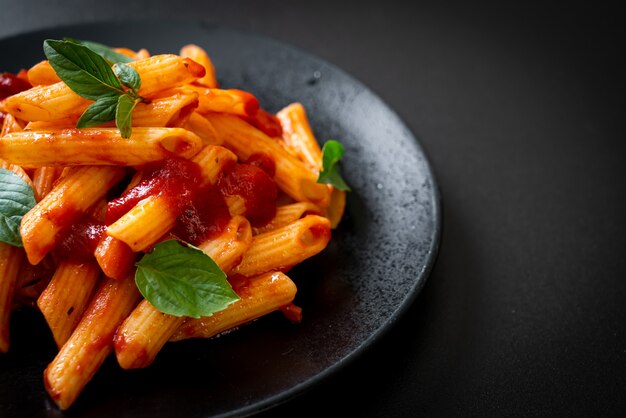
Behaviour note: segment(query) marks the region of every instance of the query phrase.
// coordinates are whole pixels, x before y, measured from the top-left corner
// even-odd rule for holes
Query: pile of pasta
[[[301,310],[293,304],[297,286],[285,273],[293,266],[325,249],[346,205],[344,193],[317,181],[323,157],[301,104],[293,103],[273,115],[260,108],[257,98],[245,91],[219,88],[212,62],[203,48],[188,44],[177,54],[151,56],[145,49],[137,52],[122,48],[115,50],[134,59],[129,65],[141,75],[140,95],[150,102],[138,104],[132,114],[132,136],[125,140],[112,122],[96,128],[76,129],[76,121],[92,102],[77,95],[62,82],[46,60],[17,75],[32,87],[1,100],[0,109],[4,116],[0,138],[0,167],[17,174],[33,188],[37,203],[22,219],[20,231],[24,248],[0,243],[0,352],[9,349],[9,315],[17,306],[37,306],[47,322],[60,351],[44,372],[45,388],[61,410],[70,407],[109,354],[113,353],[124,370],[149,366],[166,342],[194,338],[208,338],[280,309],[291,319],[298,320]],[[260,223],[251,221],[245,198],[236,193],[224,196],[229,215],[226,225],[210,238],[193,244],[208,254],[225,273],[240,299],[213,315],[196,319],[163,314],[140,295],[134,280],[135,261],[162,240],[176,238],[174,226],[181,216],[159,193],[140,199],[114,222],[105,222],[110,201],[140,184],[150,163],[172,159],[185,159],[198,165],[202,184],[217,185],[226,166],[246,163],[260,154],[275,164],[273,179],[278,190],[271,218]],[[106,225],[88,260],[58,257],[70,229],[81,223],[85,215]]]

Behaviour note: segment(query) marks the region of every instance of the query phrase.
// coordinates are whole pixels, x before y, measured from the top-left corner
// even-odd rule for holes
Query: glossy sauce
[[[219,189],[225,196],[238,195],[244,199],[246,210],[245,215],[254,227],[258,227],[269,223],[276,213],[276,206],[277,188],[273,178],[275,167],[274,161],[268,156],[264,154],[253,154],[245,164],[232,164],[224,170],[218,182]]]
[[[105,226],[93,218],[86,215],[80,221],[75,223],[70,226],[69,230],[54,250],[54,255],[60,259],[69,259],[77,261],[88,261],[93,259],[94,252],[104,234]]]
[[[222,194],[212,187],[200,187],[201,179],[201,173],[198,165],[188,160],[179,158],[173,158],[144,165],[142,180],[139,184],[107,204],[106,224],[110,225],[126,213],[141,200],[154,195],[164,196],[166,201],[172,212],[178,220],[173,232],[177,236],[188,243],[197,244],[220,233],[229,221],[230,215]]]
[[[32,87],[26,80],[13,74],[6,72],[0,74],[0,101],[8,97],[28,89]],[[0,111],[0,128],[4,121],[5,114]]]
[[[269,113],[262,109],[260,109],[252,115],[247,117],[246,120],[255,127],[263,132],[270,137],[274,138],[278,138],[282,137],[282,127],[278,118],[274,115]]]

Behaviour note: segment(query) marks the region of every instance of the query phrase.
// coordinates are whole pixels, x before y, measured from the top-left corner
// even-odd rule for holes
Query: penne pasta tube
[[[27,124],[24,129],[26,131],[45,131],[52,130],[75,129],[78,119],[77,115],[61,119],[46,121],[32,121]],[[102,127],[106,127],[107,123],[100,126]]]
[[[0,352],[5,353],[8,351],[10,343],[9,329],[10,323],[10,316],[16,284],[23,256],[23,250],[5,243],[0,242]]]
[[[325,218],[315,215],[308,215],[287,225],[253,237],[252,242],[238,266],[234,269],[233,273],[249,277],[275,270],[285,270],[324,250],[330,239],[330,222]]]
[[[195,111],[190,116],[182,127],[198,135],[202,140],[204,145],[222,145],[223,141],[217,134],[211,123],[207,121],[204,117]]]
[[[55,183],[59,178],[63,170],[63,167],[45,166],[35,169],[32,181],[33,183],[36,200],[39,201],[44,197],[52,190]]]
[[[186,318],[164,314],[160,312],[146,300],[143,300],[119,328],[115,337],[114,346],[118,362],[122,368],[127,369],[146,367],[153,362],[156,356],[163,346]],[[236,217],[231,220],[222,234],[214,239],[202,243],[198,247],[207,253],[218,265],[225,272],[229,271],[239,260],[250,244],[251,240],[251,230],[249,222],[244,217]]]
[[[64,410],[71,406],[84,387],[90,380],[112,350],[112,342],[115,331],[123,320],[135,306],[140,296],[134,282],[134,277],[131,275],[122,280],[105,280],[92,299],[76,329],[44,372],[44,381],[47,392],[60,409]]]
[[[184,87],[185,90],[198,92],[199,98],[199,103],[197,111],[201,114],[205,114],[211,112],[217,112],[243,116],[247,116],[254,115],[259,109],[259,103],[255,96],[245,91],[234,89],[230,89],[226,90],[214,88],[208,88],[200,86],[189,85]]]
[[[83,213],[100,199],[105,196],[109,189],[123,177],[125,171],[120,167],[105,167],[90,166],[73,168],[41,201],[22,218],[20,230],[25,251],[31,264],[38,264],[48,252],[56,245],[60,233],[64,230]]]
[[[304,107],[299,103],[293,103],[276,113],[282,127],[283,133],[282,137],[286,146],[292,149],[297,156],[317,174],[322,167],[322,152],[309,124]]]
[[[220,114],[207,114],[206,117],[223,139],[225,146],[233,151],[241,160],[247,160],[253,153],[265,153],[274,159],[276,166],[275,180],[278,186],[287,194],[298,201],[308,201],[325,208],[329,204],[330,193],[326,185],[317,183],[317,176],[300,161],[291,155],[276,142],[244,121],[232,115]]]
[[[218,237],[206,240],[197,246],[213,259],[225,273],[231,271],[240,261],[243,255],[250,245],[252,241],[252,232],[250,224],[243,216],[237,216],[232,218],[222,233]]]
[[[327,209],[325,215],[329,220],[331,224],[331,229],[335,229],[338,225],[343,216],[345,210],[346,200],[346,192],[336,189],[335,187],[329,186],[331,190],[331,196],[330,203]]]
[[[134,128],[131,137],[127,139],[121,137],[119,130],[115,128],[89,128],[48,131],[27,131],[14,133],[4,136],[0,144],[0,157],[26,168],[35,168],[45,166],[66,165],[138,165],[163,159],[173,155],[188,159],[196,154],[202,146],[202,140],[191,132],[181,128]]]
[[[54,84],[37,86],[7,98],[4,105],[6,111],[21,119],[31,121],[43,121],[60,119],[70,116],[80,115],[93,102],[76,95],[63,81]],[[138,93],[144,97],[149,97],[158,92],[186,84],[204,76],[205,72],[204,67],[190,59],[168,54],[154,56],[149,58],[132,62],[127,65],[135,68],[140,75],[142,83]]]
[[[57,83],[61,81],[61,80],[56,73],[50,64],[47,60],[43,60],[30,68],[27,73],[28,80],[32,86],[49,85]]]
[[[171,210],[167,196],[163,195],[152,195],[142,200],[123,216],[106,228],[106,234],[121,241],[127,245],[135,252],[143,251],[153,245],[157,240],[171,229],[176,224],[176,214]]]
[[[184,85],[203,77],[206,73],[204,67],[191,59],[171,54],[165,54],[161,55],[156,55],[149,58],[132,62],[128,64],[136,70],[140,75],[142,82],[141,87],[138,91],[138,94],[145,97],[149,97],[161,91]]]
[[[309,214],[324,216],[324,211],[320,207],[308,202],[298,202],[296,203],[290,204],[277,207],[275,216],[269,223],[261,227],[253,228],[254,235],[256,235],[273,230],[291,223]]]
[[[218,179],[219,175],[226,166],[237,161],[236,155],[229,150],[223,147],[214,145],[207,145],[191,160],[200,166],[202,180],[201,187],[216,183]]]
[[[136,256],[132,249],[124,242],[111,236],[105,235],[100,241],[94,252],[94,255],[98,264],[105,275],[110,278],[120,280],[127,276],[133,267]]]
[[[55,273],[50,282],[38,298],[37,304],[52,332],[55,342],[59,348],[66,342],[79,322],[88,303],[100,276],[100,270],[96,263],[80,263],[63,261],[58,264]]]
[[[40,264],[35,266],[29,263],[26,257],[23,256],[18,276],[14,297],[14,306],[21,306],[36,307],[36,301],[39,296],[47,286],[54,272],[54,266],[46,266],[46,259]]]
[[[23,129],[14,116],[8,113],[4,118],[0,131],[0,137],[4,137],[3,136],[13,132],[21,132]]]
[[[142,200],[123,216],[109,226],[106,231],[108,235],[125,243],[135,252],[144,251],[150,247],[176,224],[177,215],[166,195],[153,195]],[[202,181],[200,188],[217,182],[219,174],[226,165],[236,161],[236,156],[224,147],[207,145],[196,155],[192,161],[199,165]]]
[[[184,126],[187,120],[198,104],[197,93],[193,92],[182,93],[176,92],[168,96],[152,99],[149,104],[142,103],[138,103],[132,113],[132,123],[134,127],[175,127]],[[31,121],[26,125],[25,130],[34,131],[40,131],[66,129],[71,129],[75,128],[80,115],[74,115],[60,119],[41,121]],[[115,127],[115,121],[100,124],[100,128],[108,127],[112,128]]]
[[[174,127],[183,126],[192,113],[198,105],[198,94],[194,92],[179,92],[170,96],[152,99],[149,104],[139,103],[134,110],[132,116],[132,120],[133,126],[140,127]]]
[[[286,275],[280,272],[270,272],[250,278],[229,278],[236,292],[241,299],[231,304],[225,309],[207,317],[195,318],[187,318],[171,337],[169,341],[178,341],[190,338],[208,338],[239,326],[277,310],[289,304],[294,300],[297,289],[293,281]]]
[[[214,65],[210,58],[204,49],[194,44],[189,44],[181,48],[180,52],[180,56],[189,58],[200,64],[205,68],[206,72],[205,76],[195,81],[197,83],[210,88],[218,88],[218,83],[216,78]]]
[[[230,215],[233,216],[244,215],[246,211],[245,200],[239,195],[231,195],[224,198],[226,202],[229,210]]]

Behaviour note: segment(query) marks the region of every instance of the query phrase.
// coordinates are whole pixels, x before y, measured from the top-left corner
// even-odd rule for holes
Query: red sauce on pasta
[[[267,224],[275,216],[276,206],[277,188],[270,174],[275,171],[274,163],[272,159],[265,155],[252,155],[246,164],[232,164],[224,170],[218,182],[218,187],[225,196],[234,195],[239,195],[244,199],[246,210],[245,215],[253,226],[261,226]]]
[[[8,72],[0,73],[0,101],[8,97],[28,89],[32,87],[26,80]],[[4,113],[0,112],[0,128],[4,121],[5,117]]]
[[[106,219],[106,224],[110,225],[126,213],[141,200],[154,195],[164,196],[167,203],[178,220],[173,232],[178,237],[193,244],[197,244],[220,233],[231,218],[227,206],[222,195],[212,187],[200,187],[201,175],[199,166],[191,161],[179,158],[172,158],[148,164],[143,167],[143,175],[140,183],[117,198],[108,203]]]
[[[67,233],[62,240],[56,247],[54,251],[55,256],[62,259],[70,259],[78,261],[88,261],[94,258],[93,254],[96,248],[105,231],[105,226],[101,223],[89,216],[85,216],[78,222],[72,224]]]
[[[2,72],[4,73],[0,73],[0,100],[1,100],[25,90],[26,90],[32,87],[29,82],[13,74],[6,72]]]
[[[267,135],[273,138],[278,138],[282,137],[282,127],[278,118],[274,115],[269,113],[262,109],[260,109],[252,115],[245,118],[252,125],[263,132]]]

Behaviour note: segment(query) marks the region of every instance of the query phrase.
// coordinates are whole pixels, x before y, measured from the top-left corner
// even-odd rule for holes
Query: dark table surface
[[[618,415],[626,406],[626,233],[625,72],[624,11],[614,2],[501,3],[429,1],[411,5],[407,2],[158,1],[82,1],[78,6],[50,0],[2,2],[0,37],[61,24],[133,17],[205,20],[270,36],[332,62],[370,87],[395,109],[419,139],[434,168],[443,197],[443,235],[438,259],[429,280],[413,305],[385,337],[344,369],[294,400],[262,414],[266,416],[320,415],[335,411],[354,416],[439,416]]]

